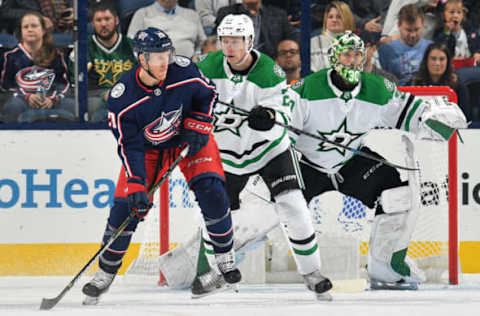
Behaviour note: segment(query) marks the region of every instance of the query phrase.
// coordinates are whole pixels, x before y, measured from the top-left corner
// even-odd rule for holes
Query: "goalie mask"
[[[357,84],[360,80],[360,76],[364,66],[366,57],[365,45],[361,38],[350,31],[347,31],[343,34],[335,39],[329,48],[328,52],[328,56],[331,67],[336,70],[341,77],[347,82],[351,84]],[[345,64],[340,60],[341,58],[340,54],[352,52],[352,62],[349,64]]]
[[[245,50],[245,55],[241,62],[237,63],[240,64],[244,63],[249,54],[252,50],[254,45],[254,40],[255,36],[253,23],[250,17],[244,14],[237,15],[229,14],[223,18],[220,24],[217,29],[217,40],[220,44],[222,51],[224,48],[222,42],[222,37],[226,36],[231,37],[242,37],[243,39]],[[233,49],[239,49],[238,44],[236,48],[232,46]]]

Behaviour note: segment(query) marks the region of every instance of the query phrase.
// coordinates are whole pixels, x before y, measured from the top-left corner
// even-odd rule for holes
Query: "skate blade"
[[[234,285],[227,284],[223,286],[215,289],[206,293],[198,294],[193,294],[192,292],[191,297],[193,299],[198,299],[206,297],[217,293],[224,292],[230,290],[234,290],[237,294],[238,292],[238,285]]]
[[[416,283],[410,283],[402,281],[396,282],[387,282],[376,280],[370,280],[370,290],[418,290],[418,284]]]
[[[84,305],[97,305],[99,302],[99,297],[97,297],[85,296],[85,298],[82,303]]]
[[[333,299],[332,295],[330,293],[326,292],[322,293],[315,293],[316,299],[319,301],[332,301]]]

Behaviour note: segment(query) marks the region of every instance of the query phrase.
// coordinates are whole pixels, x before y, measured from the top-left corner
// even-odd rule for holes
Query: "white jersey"
[[[222,50],[201,56],[198,65],[203,74],[215,83],[219,96],[220,101],[234,105],[246,111],[251,111],[254,106],[258,105],[269,106],[277,111],[276,120],[288,124],[290,119],[289,98],[285,96],[288,90],[283,71],[271,58],[257,51],[253,51],[257,58],[254,65],[247,75],[232,74]],[[253,173],[265,166],[270,160],[286,150],[291,145],[286,128],[276,125],[269,131],[257,131],[248,127],[247,116],[243,113],[225,105],[218,103],[215,110],[214,133],[215,139],[218,145],[224,169],[227,172],[238,175]]]
[[[362,146],[364,138],[370,130],[377,128],[394,128],[416,133],[420,130],[420,116],[428,105],[420,99],[408,93],[400,92],[393,83],[382,77],[368,73],[362,73],[361,80],[352,92],[339,90],[331,81],[331,69],[324,69],[306,77],[292,86],[295,105],[293,110],[292,125],[300,130],[321,136],[346,146],[358,149]],[[302,161],[323,172],[334,174],[353,157],[353,152],[349,151],[303,134],[297,135],[292,133],[291,135],[295,142],[295,146],[303,155]]]

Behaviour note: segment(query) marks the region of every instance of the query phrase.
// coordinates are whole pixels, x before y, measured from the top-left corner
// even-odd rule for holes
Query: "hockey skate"
[[[212,268],[210,271],[200,276],[196,277],[192,284],[191,290],[193,299],[201,298],[218,292],[227,290],[232,286],[226,282],[222,275],[218,273]]]
[[[94,305],[98,304],[100,296],[104,293],[107,292],[114,279],[117,274],[111,274],[106,272],[101,269],[99,269],[95,274],[92,280],[83,286],[82,291],[86,296],[83,302],[83,305]]]
[[[333,286],[330,280],[322,275],[319,270],[314,271],[314,272],[304,275],[303,276],[305,284],[309,290],[313,291],[316,295],[317,300],[324,301],[332,301],[332,296],[328,292]]]
[[[215,254],[215,259],[219,269],[226,283],[233,284],[239,283],[241,280],[241,274],[239,269],[235,268],[235,254],[232,248],[232,250],[226,253],[220,254]]]
[[[408,257],[405,257],[405,262],[408,266],[410,270],[410,276],[402,276],[394,272],[394,274],[398,275],[398,280],[385,280],[385,278],[381,279],[377,277],[378,273],[376,274],[371,271],[370,267],[367,267],[367,271],[369,272],[370,284],[370,290],[418,290],[418,285],[426,281],[425,273],[417,266],[415,262]],[[378,263],[371,260],[371,264],[375,264],[378,268]]]

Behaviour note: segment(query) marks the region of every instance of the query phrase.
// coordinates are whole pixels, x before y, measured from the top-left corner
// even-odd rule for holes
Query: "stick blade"
[[[55,298],[50,299],[46,298],[43,298],[40,306],[40,310],[48,310],[52,309],[59,301],[61,299],[57,297]]]
[[[331,292],[336,293],[357,293],[365,291],[367,288],[367,280],[365,279],[350,279],[346,280],[332,280],[333,286]]]

